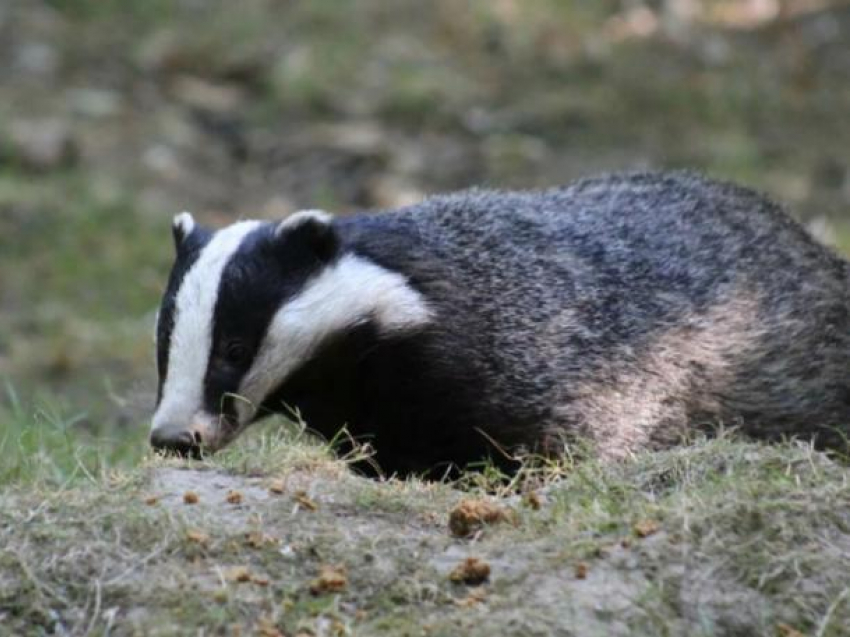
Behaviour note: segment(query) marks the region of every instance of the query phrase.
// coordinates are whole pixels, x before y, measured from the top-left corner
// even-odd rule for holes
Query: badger
[[[508,469],[521,453],[558,454],[575,441],[605,459],[622,459],[640,450],[664,448],[723,424],[762,440],[798,436],[829,446],[843,443],[850,419],[850,294],[847,262],[817,242],[777,205],[751,190],[684,172],[607,175],[544,191],[504,192],[475,189],[431,198],[398,210],[333,217],[324,211],[304,210],[281,221],[241,221],[215,231],[199,226],[188,212],[173,218],[176,258],[159,311],[156,331],[159,388],[151,435],[153,447],[189,455],[222,448],[263,415],[297,411],[310,428],[331,439],[344,428],[353,440],[368,442],[383,473],[425,475],[491,461]]]

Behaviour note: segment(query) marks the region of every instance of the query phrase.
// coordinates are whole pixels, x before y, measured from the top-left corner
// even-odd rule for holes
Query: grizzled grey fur
[[[301,407],[308,424],[331,437],[345,423],[354,435],[372,438],[380,465],[393,472],[422,471],[450,462],[460,466],[489,454],[498,460],[501,449],[561,453],[565,439],[586,439],[604,458],[622,458],[640,449],[669,447],[691,432],[725,424],[758,438],[805,437],[826,445],[842,444],[850,422],[850,288],[848,263],[814,240],[775,204],[747,189],[685,173],[610,175],[543,192],[496,192],[475,190],[433,198],[393,212],[338,218],[331,223],[341,253],[352,252],[405,277],[431,307],[434,321],[410,334],[387,338],[361,334],[346,345],[330,344],[305,371],[284,384],[266,406],[279,411],[283,402]]]

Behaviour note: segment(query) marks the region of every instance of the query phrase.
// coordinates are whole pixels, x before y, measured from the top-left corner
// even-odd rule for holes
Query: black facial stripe
[[[198,259],[202,251],[212,236],[212,232],[201,228],[196,228],[191,234],[186,237],[182,244],[170,273],[165,292],[162,299],[159,313],[157,329],[157,365],[158,375],[157,406],[162,398],[162,392],[168,369],[168,361],[171,344],[171,336],[174,329],[176,300],[184,279],[187,273]]]
[[[321,269],[322,265],[306,247],[297,242],[274,236],[274,223],[256,229],[245,237],[222,271],[212,325],[213,345],[204,381],[204,408],[214,414],[235,415],[235,400],[225,398],[229,394],[237,393],[244,376],[250,370],[275,314],[284,303],[299,292],[307,281]],[[238,339],[247,349],[247,355],[239,365],[228,364],[224,355],[227,344]]]

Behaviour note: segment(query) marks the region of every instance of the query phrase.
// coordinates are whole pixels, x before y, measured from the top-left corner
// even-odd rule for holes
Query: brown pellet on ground
[[[490,575],[491,570],[490,566],[486,561],[473,557],[465,559],[452,570],[449,575],[449,579],[454,582],[472,585],[478,585],[488,580]]]
[[[656,521],[646,519],[648,520],[642,520],[636,523],[633,527],[634,534],[640,538],[645,538],[657,532],[660,528],[660,524]]]
[[[197,530],[189,530],[186,535],[186,539],[191,542],[198,544],[205,547],[208,546],[210,539],[208,535],[201,531]]]
[[[574,572],[576,579],[586,579],[588,572],[589,568],[587,562],[578,562],[575,566]]]
[[[284,494],[286,486],[284,480],[276,479],[269,484],[268,491],[273,494],[277,495]]]
[[[320,567],[318,576],[310,583],[309,590],[313,595],[317,595],[327,593],[342,592],[347,586],[347,576],[345,568],[341,566],[324,565]]]
[[[457,537],[467,537],[485,525],[494,524],[511,519],[511,512],[504,508],[485,500],[464,499],[450,512],[448,525],[451,534]]]
[[[237,566],[228,570],[226,577],[227,580],[240,583],[249,582],[252,580],[252,574],[249,568],[242,566]]]

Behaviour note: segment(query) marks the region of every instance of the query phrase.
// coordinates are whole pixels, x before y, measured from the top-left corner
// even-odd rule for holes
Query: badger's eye
[[[224,360],[230,365],[236,366],[244,363],[248,356],[248,347],[241,341],[237,340],[233,340],[226,343],[224,349]]]

